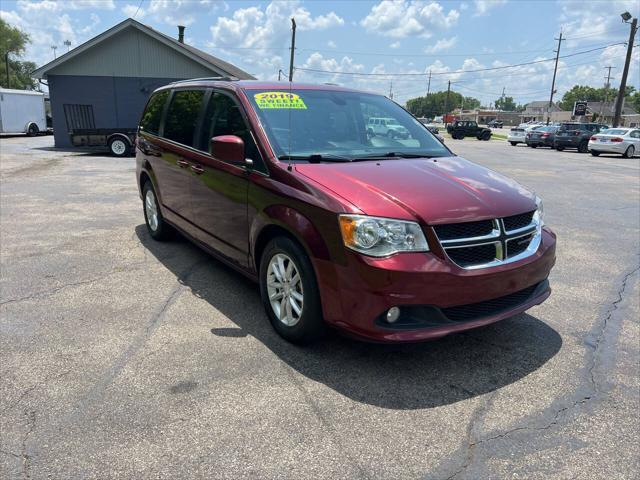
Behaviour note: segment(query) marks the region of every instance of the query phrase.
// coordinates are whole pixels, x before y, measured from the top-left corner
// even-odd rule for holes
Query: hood
[[[513,180],[493,171],[459,157],[446,157],[430,159],[393,159],[344,163],[296,164],[296,170],[348,201],[367,215],[406,219],[418,219],[428,224],[451,223],[509,216],[536,209],[534,194]]]

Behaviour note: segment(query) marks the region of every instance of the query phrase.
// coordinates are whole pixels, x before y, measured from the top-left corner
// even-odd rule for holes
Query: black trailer
[[[71,139],[72,145],[84,147],[107,147],[113,156],[122,157],[134,154],[134,150],[136,133],[136,128],[101,128],[93,129],[72,129],[69,133]]]

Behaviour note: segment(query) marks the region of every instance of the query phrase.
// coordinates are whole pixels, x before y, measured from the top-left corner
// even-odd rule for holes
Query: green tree
[[[436,116],[442,115],[462,106],[466,109],[472,109],[480,107],[480,101],[472,97],[465,97],[458,92],[450,91],[447,104],[447,91],[441,91],[433,93],[426,97],[419,97],[408,100],[406,104],[407,110],[417,117],[426,117],[430,118]]]
[[[516,103],[512,97],[507,96],[507,97],[497,99],[494,103],[496,109],[504,111],[515,111],[517,107]]]
[[[600,102],[605,101],[610,102],[614,102],[617,97],[618,89],[614,88],[598,88],[576,85],[564,94],[560,103],[560,108],[564,110],[572,110],[575,101]],[[635,87],[631,86],[627,86],[625,90],[625,97],[628,102],[633,102]]]
[[[633,94],[628,96],[626,100],[627,100],[627,105],[634,109],[636,112],[640,113],[640,91],[635,91]]]
[[[7,88],[22,89],[34,89],[37,85],[35,80],[31,78],[31,73],[36,67],[35,63],[21,60],[23,54],[26,46],[30,41],[30,37],[19,29],[11,26],[0,18],[0,86]],[[7,83],[6,55],[9,54],[9,82]]]

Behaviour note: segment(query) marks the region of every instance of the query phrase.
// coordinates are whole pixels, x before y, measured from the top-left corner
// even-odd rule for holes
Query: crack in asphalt
[[[23,437],[21,447],[22,469],[23,478],[30,479],[30,466],[31,456],[27,452],[27,442],[29,437],[35,429],[36,421],[36,411],[26,411],[25,413],[27,417],[29,428]]]
[[[480,420],[480,416],[488,411],[496,392],[489,397],[486,402],[475,410],[470,419],[467,429],[467,444],[465,450],[465,459],[461,466],[445,480],[452,480],[467,470],[474,461],[475,451],[478,446],[495,440],[505,438],[517,432],[528,431],[541,431],[548,430],[559,424],[561,415],[592,400],[602,392],[595,377],[594,372],[598,366],[600,357],[599,353],[602,342],[613,315],[625,297],[628,280],[640,270],[640,264],[623,276],[613,301],[609,302],[609,306],[605,312],[594,343],[590,346],[593,353],[588,370],[588,377],[593,393],[581,397],[570,404],[559,409],[554,413],[551,421],[541,426],[528,426],[516,427],[496,435],[471,441],[476,426]]]
[[[91,279],[76,282],[72,282],[61,285],[52,289],[38,292],[22,297],[7,300],[0,302],[0,306],[15,303],[49,297],[67,288],[95,283],[108,277],[117,274],[129,271],[138,266],[144,265],[144,261],[120,267],[117,267],[108,272]]]
[[[367,480],[371,478],[358,462],[353,458],[339,438],[337,433],[329,421],[325,417],[320,407],[308,393],[302,384],[295,378],[295,374],[290,367],[283,365],[286,372],[293,385],[298,389],[316,417],[325,428],[331,439],[336,445],[339,451],[348,462],[350,464],[359,472],[360,476],[359,478],[367,479]]]
[[[58,379],[69,374],[72,370],[69,370],[57,375],[50,377],[46,377],[43,381],[36,384],[26,389],[15,401],[5,408],[0,411],[0,415],[2,415],[16,407],[22,400],[32,392],[37,389],[46,386],[50,382]]]

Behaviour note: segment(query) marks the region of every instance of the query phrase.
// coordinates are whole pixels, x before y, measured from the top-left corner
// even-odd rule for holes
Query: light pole
[[[68,39],[63,42],[64,44],[67,48],[67,52],[69,52],[71,44],[70,39],[69,41]]]
[[[633,46],[634,37],[637,30],[637,18],[632,18],[632,15],[628,11],[621,14],[623,22],[628,23],[630,19],[632,19],[629,39],[628,41],[626,58],[616,102],[615,111],[612,127],[617,127],[619,126],[622,109],[622,105],[624,101],[626,87],[626,83],[631,59]]]
[[[53,50],[54,56],[54,61],[57,58],[56,53],[56,51],[58,47],[55,45],[51,45],[51,49]]]

